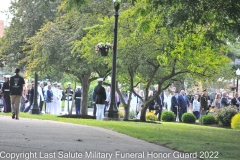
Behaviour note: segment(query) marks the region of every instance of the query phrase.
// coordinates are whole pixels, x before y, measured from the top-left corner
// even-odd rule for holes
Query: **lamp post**
[[[106,113],[106,117],[110,119],[119,119],[119,115],[118,110],[116,103],[116,64],[117,46],[117,41],[118,23],[118,18],[119,14],[118,11],[120,7],[120,4],[121,0],[113,0],[114,4],[115,12],[114,16],[115,16],[114,34],[113,52],[112,61],[112,67],[111,84],[111,101],[110,106]]]
[[[238,92],[238,78],[240,74],[240,72],[239,67],[236,71],[237,79],[237,83],[236,92]]]
[[[38,84],[38,76],[36,72],[35,71],[35,75],[34,88],[34,95],[33,104],[32,108],[30,112],[32,114],[40,114],[40,110],[38,106],[37,100],[37,96]]]

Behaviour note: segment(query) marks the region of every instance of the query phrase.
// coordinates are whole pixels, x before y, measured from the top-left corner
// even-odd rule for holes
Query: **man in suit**
[[[227,97],[227,92],[223,92],[222,95],[221,101],[220,108],[226,107],[230,105],[230,103]]]
[[[200,112],[201,114],[200,121],[202,124],[202,116],[207,114],[208,106],[208,100],[209,100],[207,91],[205,90],[203,90],[203,94],[200,99]]]
[[[239,98],[238,93],[235,93],[235,95],[233,99],[232,98],[231,103],[234,107],[235,106],[239,108],[240,101]]]
[[[177,115],[179,106],[178,101],[178,91],[175,91],[174,96],[172,96],[171,101],[171,111],[174,112],[176,119],[177,122]]]
[[[187,109],[189,105],[189,102],[187,96],[185,95],[185,91],[183,90],[181,90],[180,95],[178,97],[179,111],[179,121],[182,122],[182,115],[187,112]]]
[[[94,88],[94,97],[93,97],[95,101],[92,103],[95,103],[97,108],[96,119],[98,120],[102,120],[100,119],[104,118],[104,106],[106,98],[106,93],[105,89],[102,85],[103,82],[103,78],[98,78],[97,81],[98,81],[98,85]]]
[[[156,112],[155,110],[155,115],[158,115],[158,121],[160,121],[161,117],[162,110],[164,103],[164,96],[163,92],[156,98],[155,103],[155,108]]]

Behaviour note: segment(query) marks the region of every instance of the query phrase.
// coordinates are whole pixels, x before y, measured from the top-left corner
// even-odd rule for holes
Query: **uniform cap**
[[[80,89],[82,87],[80,86],[75,87]]]
[[[97,81],[103,81],[103,78],[98,78]]]

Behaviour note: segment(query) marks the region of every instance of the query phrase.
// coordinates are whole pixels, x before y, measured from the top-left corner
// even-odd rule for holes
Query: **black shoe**
[[[15,113],[12,114],[12,119],[15,119]]]
[[[16,120],[19,120],[19,118],[16,118]]]

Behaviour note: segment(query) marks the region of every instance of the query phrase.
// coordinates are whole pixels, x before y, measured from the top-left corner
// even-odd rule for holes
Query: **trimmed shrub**
[[[158,119],[157,115],[154,114],[154,112],[147,112],[146,115],[146,120],[151,121],[157,121]]]
[[[230,126],[231,124],[231,120],[234,115],[237,114],[237,110],[230,106],[229,107],[225,107],[220,109],[215,113],[216,119],[218,122],[225,126]]]
[[[171,122],[175,121],[175,114],[171,111],[164,111],[161,115],[162,122],[163,121],[167,122]]]
[[[207,114],[209,115],[204,115],[202,116],[202,120],[203,124],[215,124],[216,122],[215,117],[211,115]]]
[[[231,128],[236,129],[240,129],[240,113],[237,114],[232,118],[231,123]]]
[[[191,113],[184,113],[182,116],[182,121],[185,123],[195,123],[196,119],[195,115]]]
[[[120,118],[124,118],[124,114],[123,111],[120,110],[118,111],[119,115]]]

